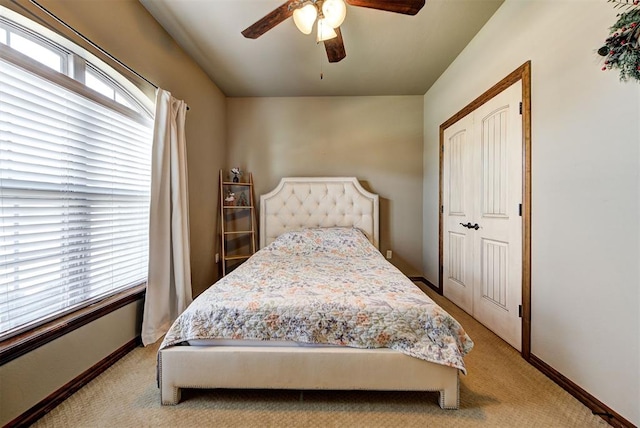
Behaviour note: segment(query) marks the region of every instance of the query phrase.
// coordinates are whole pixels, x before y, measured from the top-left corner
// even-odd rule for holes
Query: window
[[[66,70],[64,60],[67,53],[62,50],[58,51],[54,48],[47,45],[24,36],[16,32],[12,32],[5,30],[7,39],[5,43],[12,48],[24,54],[46,66],[58,72],[65,72]]]
[[[149,197],[151,162],[152,121],[148,99],[97,58],[77,55],[80,50],[45,30],[4,18],[11,13],[2,9],[0,16],[0,340],[126,289],[145,282],[147,273]]]
[[[85,75],[85,83],[88,87],[117,102],[129,108],[134,109],[135,107],[135,101],[123,90],[119,88],[111,82],[110,82],[108,78],[91,66],[91,68],[87,68]]]

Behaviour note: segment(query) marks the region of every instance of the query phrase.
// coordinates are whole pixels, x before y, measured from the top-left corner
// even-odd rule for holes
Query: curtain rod
[[[146,82],[158,90],[159,86],[155,84],[132,68],[98,45],[50,11],[35,0],[28,0],[33,4],[60,24],[69,30],[103,54],[133,74]],[[187,110],[191,109],[187,104]]]

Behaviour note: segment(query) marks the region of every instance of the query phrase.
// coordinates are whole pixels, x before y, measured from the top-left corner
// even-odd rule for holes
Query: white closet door
[[[474,163],[477,169],[475,173],[475,220],[480,226],[474,236],[474,311],[473,316],[518,350],[521,348],[521,320],[518,311],[522,301],[522,224],[519,209],[522,199],[522,122],[519,110],[521,95],[521,82],[519,81],[476,110],[474,124],[474,145],[477,158]]]
[[[468,115],[444,131],[444,169],[443,173],[444,223],[443,250],[444,257],[443,276],[445,296],[468,313],[473,314],[473,271],[472,267],[473,259],[473,230],[463,226],[471,221],[474,215],[473,196],[474,173],[473,158],[473,115]]]
[[[522,134],[522,121],[519,109],[521,98],[521,81],[514,84],[444,131],[443,196],[443,279],[444,295],[517,349],[521,349],[521,322],[519,311],[522,299],[522,223],[519,210],[522,199]]]

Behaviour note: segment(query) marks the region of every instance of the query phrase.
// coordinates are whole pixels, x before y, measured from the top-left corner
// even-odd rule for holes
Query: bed
[[[459,324],[425,295],[379,253],[378,196],[365,190],[355,178],[283,178],[274,191],[260,197],[260,250],[242,265],[201,294],[174,323],[165,337],[158,353],[158,375],[162,405],[179,404],[182,388],[220,388],[438,391],[441,408],[456,410],[459,406],[459,371],[465,372],[463,357],[474,345]]]

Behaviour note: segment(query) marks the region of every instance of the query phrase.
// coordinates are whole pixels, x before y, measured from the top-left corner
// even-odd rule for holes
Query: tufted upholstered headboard
[[[282,179],[274,190],[260,197],[260,248],[263,248],[284,232],[306,228],[327,227],[356,227],[363,231],[375,247],[379,249],[379,196],[369,192],[363,188],[355,177],[287,177]]]

